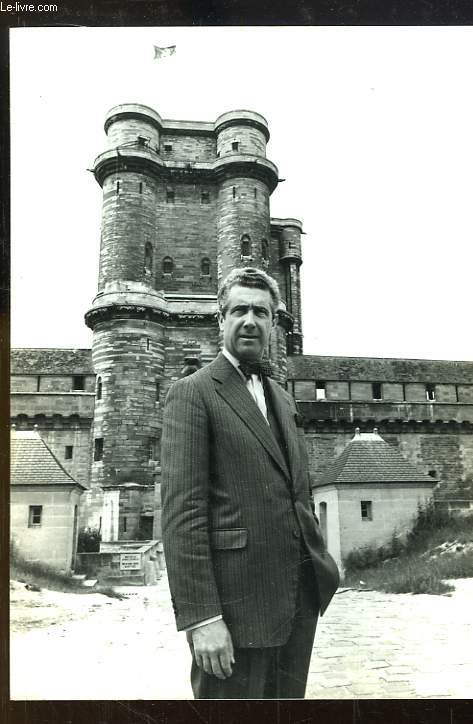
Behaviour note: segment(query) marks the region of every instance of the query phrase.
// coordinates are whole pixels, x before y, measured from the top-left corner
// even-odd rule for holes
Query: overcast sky
[[[90,347],[92,336],[82,319],[96,292],[101,218],[101,190],[88,169],[107,145],[102,123],[110,106],[135,101],[153,107],[163,118],[211,121],[227,110],[247,108],[265,115],[272,135],[266,152],[285,180],[271,196],[271,216],[300,218],[304,224],[302,280],[304,351],[308,354],[473,360],[472,312],[473,162],[473,28],[468,27],[246,28],[32,28],[11,30],[12,288],[12,347]],[[153,60],[153,46],[175,45],[177,54],[159,62]]]

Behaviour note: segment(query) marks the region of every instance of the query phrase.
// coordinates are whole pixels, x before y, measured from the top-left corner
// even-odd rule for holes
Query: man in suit
[[[164,412],[162,448],[162,516],[163,540],[170,588],[178,630],[186,631],[192,654],[191,681],[195,697],[231,699],[260,698],[304,698],[305,689],[318,614],[324,612],[339,583],[337,566],[326,550],[313,510],[303,428],[292,397],[266,375],[261,363],[280,302],[277,283],[263,271],[254,268],[234,269],[223,282],[218,295],[218,318],[223,337],[223,350],[212,363],[173,384],[169,391]]]

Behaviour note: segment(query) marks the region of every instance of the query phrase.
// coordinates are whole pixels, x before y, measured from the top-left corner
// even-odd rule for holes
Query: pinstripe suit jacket
[[[222,614],[236,647],[264,647],[281,645],[288,640],[295,611],[302,536],[311,555],[318,585],[321,614],[325,610],[338,585],[339,579],[336,564],[327,552],[311,508],[307,457],[303,429],[297,426],[298,415],[293,399],[273,381],[268,380],[275,414],[279,421],[287,452],[285,457],[271,431],[237,371],[221,353],[212,363],[190,376],[177,381],[169,390],[164,412],[162,448],[162,527],[169,582],[178,629],[183,629],[201,620]]]

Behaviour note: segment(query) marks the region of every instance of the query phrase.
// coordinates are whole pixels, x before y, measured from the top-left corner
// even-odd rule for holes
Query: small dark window
[[[210,202],[210,193],[207,191],[202,191],[201,196],[201,203],[204,204],[209,204]]]
[[[120,518],[121,528],[121,532],[126,533],[127,531],[127,518],[128,517],[124,516]]]
[[[257,198],[257,190],[255,186],[254,191],[254,198]]]
[[[101,400],[102,398],[102,382],[101,377],[98,377],[97,379],[96,392],[96,400]]]
[[[249,257],[251,253],[250,241],[249,237],[245,235],[245,236],[242,237],[241,244],[241,256],[244,256]]]
[[[41,526],[42,520],[42,514],[43,506],[39,505],[33,505],[29,507],[28,527],[36,527]]]
[[[166,257],[163,259],[162,268],[163,274],[171,275],[173,273],[174,267],[174,263],[171,257]]]
[[[174,147],[170,144],[164,144],[164,152],[167,153],[171,153],[173,148]]]
[[[174,203],[175,199],[175,194],[174,190],[168,189],[166,191],[166,199],[167,203]]]
[[[64,456],[66,460],[71,460],[73,457],[73,446],[71,445],[66,445],[65,448],[65,456]]]
[[[321,381],[317,381],[316,384],[316,400],[325,400],[326,398],[326,386],[325,382]]]
[[[142,194],[143,192],[143,183],[141,182],[139,182],[139,194]]]
[[[78,391],[83,391],[84,389],[85,381],[85,377],[82,375],[77,375],[73,377],[73,390]]]
[[[144,264],[144,268],[145,274],[149,275],[152,273],[153,263],[153,248],[151,243],[147,242],[145,245]]]
[[[373,519],[372,508],[372,501],[361,501],[361,519],[364,521],[372,521]]]
[[[40,391],[41,377],[39,374],[37,377],[37,389],[38,393]],[[457,396],[457,402],[458,400],[458,394]]]
[[[158,381],[156,381],[155,396],[156,403],[157,402],[159,402],[160,396],[160,382]]]
[[[119,194],[120,190],[120,181],[117,181],[116,184],[116,194]]]
[[[236,197],[236,187],[233,186],[232,191],[233,199],[237,198]]]
[[[201,275],[204,276],[210,276],[210,260],[207,258],[203,258],[201,262]]]
[[[150,338],[147,338],[146,343],[146,347],[147,351],[149,351],[151,347],[151,342]]]
[[[261,245],[262,260],[269,260],[269,245],[267,240],[263,239]]]
[[[239,149],[239,142],[232,142],[232,150],[234,151],[238,151]]]
[[[437,476],[437,471],[434,469],[428,471],[428,475],[433,478],[436,478]]]
[[[148,459],[154,461],[158,460],[159,456],[159,438],[151,437],[148,442]]]
[[[429,401],[435,401],[436,397],[435,396],[435,385],[433,384],[426,384],[426,399]]]
[[[94,443],[94,461],[101,461],[103,458],[103,446],[104,442],[103,438],[95,438]]]
[[[373,383],[372,386],[372,394],[373,400],[381,400],[382,398],[382,388],[381,383]]]
[[[149,145],[150,139],[149,137],[145,137],[140,135],[137,136],[138,146],[142,147],[146,147]]]

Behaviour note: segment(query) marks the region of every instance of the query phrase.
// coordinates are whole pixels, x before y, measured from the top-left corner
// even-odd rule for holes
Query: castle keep
[[[165,121],[152,109],[135,103],[113,107],[104,121],[109,146],[94,162],[94,175],[103,192],[103,204],[98,292],[84,318],[93,333],[92,350],[12,350],[12,417],[18,429],[37,429],[69,474],[88,489],[82,494],[80,524],[101,528],[103,540],[159,537],[160,438],[162,405],[170,384],[195,366],[206,364],[218,354],[220,339],[215,315],[218,282],[235,266],[260,266],[278,281],[284,303],[271,338],[269,351],[278,381],[293,394],[304,417],[314,486],[324,469],[343,449],[356,427],[370,432],[375,424],[386,441],[396,445],[406,458],[439,481],[435,496],[459,507],[469,507],[473,497],[473,362],[321,357],[303,355],[300,278],[302,225],[299,220],[271,218],[270,197],[278,183],[278,169],[266,156],[269,127],[262,115],[245,110],[224,113],[213,122]]]

